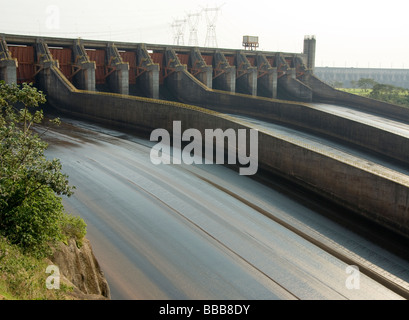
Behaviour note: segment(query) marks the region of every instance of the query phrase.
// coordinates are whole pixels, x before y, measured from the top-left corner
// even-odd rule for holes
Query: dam
[[[173,134],[173,122],[180,121],[183,131],[193,127],[204,135],[206,129],[258,130],[258,162],[260,173],[271,174],[284,181],[395,234],[403,239],[409,238],[408,202],[409,196],[408,154],[409,142],[408,110],[402,107],[360,97],[335,90],[316,77],[313,72],[314,66],[315,38],[305,38],[304,53],[249,52],[238,50],[151,45],[147,44],[115,43],[76,39],[61,39],[8,35],[2,35],[0,71],[1,79],[9,83],[31,82],[45,92],[49,105],[68,117],[138,132],[141,137],[147,138],[154,129],[162,128]],[[362,260],[332,247],[331,241],[317,240],[307,227],[295,232],[325,251],[337,252],[336,256],[344,262],[358,264],[368,277],[375,278],[396,293],[406,297],[408,287],[406,281],[392,281],[393,276],[388,274],[381,280],[382,271],[375,270]],[[242,202],[276,222],[289,227],[291,218],[272,217],[262,198],[247,194],[235,193],[234,185],[223,186],[221,181],[216,184],[227,194],[234,193]],[[206,226],[199,213],[191,208],[191,216],[183,218],[205,230],[206,234],[242,256],[250,257],[252,252],[242,252],[226,239],[222,241],[223,233],[218,232],[217,223]],[[117,160],[112,166],[102,165],[111,172],[121,172],[121,181],[127,181],[126,164],[119,154],[111,154]],[[298,287],[285,292],[275,287],[270,288],[277,298],[308,298],[300,293],[306,288]],[[151,196],[160,200],[156,205],[160,207],[173,201],[171,195],[159,194],[149,187],[149,178],[146,189]],[[263,269],[266,261],[249,259],[262,271],[263,277],[272,273]],[[201,179],[214,186],[217,174],[213,173]],[[179,186],[179,194],[190,194],[186,187]],[[315,297],[325,296],[326,289],[319,289]],[[108,216],[110,211],[99,208],[100,213]],[[112,197],[112,213],[118,204]],[[251,221],[239,223],[245,230]],[[177,277],[181,277],[176,268],[172,271]],[[286,276],[283,270],[281,281],[285,282]],[[76,203],[70,203],[71,208],[75,211]],[[114,224],[114,217],[106,216]],[[336,297],[331,292],[326,297]],[[73,176],[77,175],[72,164]],[[142,222],[150,219],[147,215]],[[221,219],[215,216],[214,221]]]

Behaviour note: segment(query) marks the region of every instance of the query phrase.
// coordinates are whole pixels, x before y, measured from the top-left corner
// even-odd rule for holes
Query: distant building
[[[392,85],[409,89],[409,69],[393,69],[371,68],[348,68],[326,67],[314,67],[314,74],[323,81],[331,85],[335,83],[342,83],[343,88],[353,88],[351,81],[357,81],[362,78],[369,78],[374,80],[379,83]]]

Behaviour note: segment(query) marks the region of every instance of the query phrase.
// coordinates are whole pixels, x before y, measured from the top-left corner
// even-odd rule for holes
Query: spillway
[[[84,218],[88,226],[88,236],[109,282],[113,299],[351,299],[403,299],[409,287],[409,264],[406,258],[372,241],[320,212],[320,204],[311,205],[281,188],[272,187],[220,165],[152,165],[149,155],[153,143],[124,132],[106,128],[71,119],[63,119],[64,125],[46,132],[45,138],[49,143],[47,156],[61,159],[64,172],[69,175],[71,184],[77,188],[73,197],[63,199],[67,211]],[[350,286],[350,265],[359,265],[359,290]],[[280,183],[272,178],[273,185]],[[279,130],[270,126],[269,130]],[[281,133],[290,135],[289,131]]]

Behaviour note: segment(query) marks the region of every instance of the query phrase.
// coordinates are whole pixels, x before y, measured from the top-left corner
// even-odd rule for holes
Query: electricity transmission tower
[[[174,37],[174,44],[177,45],[184,45],[184,30],[185,28],[186,20],[174,20],[171,26],[172,26]]]
[[[203,11],[205,12],[207,24],[207,30],[205,42],[205,47],[215,47],[217,48],[216,25],[217,20],[219,11],[220,11],[221,5],[220,7],[212,8],[204,8]]]
[[[194,46],[198,46],[198,27],[201,15],[201,11],[197,13],[189,14],[187,15],[187,19],[189,27],[190,32],[189,34],[189,38],[188,45]]]

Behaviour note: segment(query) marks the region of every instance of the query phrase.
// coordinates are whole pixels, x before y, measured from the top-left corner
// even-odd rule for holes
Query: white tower
[[[184,33],[186,22],[186,20],[174,20],[171,26],[172,26],[173,33],[174,37],[174,44],[177,45],[184,45]]]
[[[201,12],[197,13],[187,14],[187,19],[190,33],[189,34],[189,38],[188,45],[193,46],[197,46],[199,45],[198,40],[198,27],[201,16]]]
[[[206,38],[204,46],[207,47],[213,47],[217,48],[216,25],[217,20],[219,11],[220,11],[220,7],[215,8],[206,8],[202,10],[205,12],[207,24],[207,31]]]

